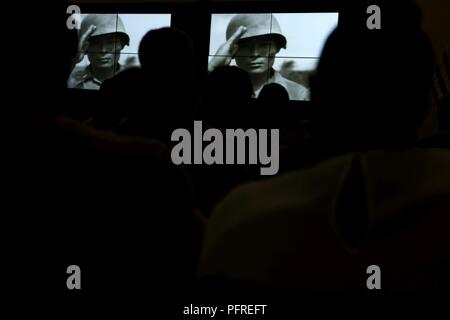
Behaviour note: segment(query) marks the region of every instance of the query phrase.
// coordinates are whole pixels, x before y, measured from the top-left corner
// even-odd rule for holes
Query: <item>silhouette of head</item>
[[[216,68],[209,76],[207,84],[205,97],[208,110],[205,110],[207,117],[214,123],[226,125],[226,124],[233,125],[238,123],[242,123],[247,116],[247,109],[251,101],[253,94],[253,85],[247,72],[235,66],[224,66]]]
[[[195,86],[193,74],[193,46],[190,37],[185,33],[177,29],[165,27],[147,32],[140,42],[138,53],[141,66],[141,71],[137,79],[136,86],[137,90],[132,90],[142,98],[136,99],[133,107],[136,112],[133,118],[133,124],[127,127],[133,127],[136,134],[157,137],[163,140],[170,139],[170,133],[174,128],[185,127],[192,124],[193,112],[193,107],[195,99]],[[138,74],[129,74],[134,77]]]
[[[315,78],[311,79],[312,98],[317,112],[315,121],[316,127],[315,134],[323,145],[338,153],[378,148],[401,148],[413,145],[420,127],[426,114],[433,67],[433,52],[429,41],[420,29],[420,15],[417,7],[408,1],[379,1],[382,5],[382,30],[369,30],[366,26],[366,7],[361,7],[354,16],[350,17],[335,30],[326,42]]]
[[[208,79],[206,96],[209,101],[213,101],[221,104],[240,103],[251,100],[253,93],[253,88],[248,74],[243,70],[234,66],[224,66],[216,68],[209,76]]]
[[[271,84],[266,84],[262,89],[258,97],[258,100],[265,103],[272,104],[286,104],[289,100],[289,95],[287,91],[282,85],[275,83],[269,83]]]
[[[166,27],[149,31],[143,38],[140,43],[139,50],[139,57],[140,63],[144,71],[160,77],[176,79],[184,79],[187,77],[191,77],[193,68],[193,45],[189,36],[185,33],[177,29]]]
[[[269,83],[263,87],[257,99],[257,108],[258,113],[257,122],[259,127],[264,128],[281,128],[285,126],[292,118],[291,118],[288,106],[289,102],[289,95],[286,89],[282,85],[275,83]]]

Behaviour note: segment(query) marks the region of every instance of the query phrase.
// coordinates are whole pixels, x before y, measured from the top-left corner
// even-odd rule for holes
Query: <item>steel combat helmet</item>
[[[86,32],[91,25],[95,25],[96,29],[91,36],[92,37],[109,34],[117,33],[123,40],[123,45],[129,45],[130,39],[126,32],[125,27],[121,18],[116,14],[89,14],[84,17],[81,23],[80,30],[80,37]]]
[[[230,21],[227,28],[226,33],[226,38],[227,40],[237,31],[240,26],[244,26],[247,28],[246,32],[242,35],[241,39],[243,39],[265,35],[269,35],[273,37],[278,43],[280,48],[286,49],[287,41],[285,37],[282,33],[280,25],[276,18],[271,14],[236,14]]]

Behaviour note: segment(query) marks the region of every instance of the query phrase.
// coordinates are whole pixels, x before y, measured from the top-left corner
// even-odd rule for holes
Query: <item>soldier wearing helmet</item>
[[[129,45],[130,40],[123,23],[120,17],[116,14],[88,14],[82,21],[79,32],[80,39],[78,47],[78,54],[74,62],[76,64],[82,61],[86,54],[90,63],[87,67],[75,67],[70,76],[68,82],[68,87],[72,88],[89,89],[99,89],[103,81],[112,77],[123,68],[119,63],[120,53],[124,46]]]
[[[309,90],[301,85],[285,78],[277,71],[273,69],[276,54],[283,48],[285,49],[287,45],[287,41],[276,18],[271,14],[238,14],[231,19],[226,30],[226,42],[220,46],[216,54],[211,60],[208,66],[209,73],[219,66],[229,65],[232,60],[235,59],[237,66],[249,73],[253,84],[255,96],[257,97],[263,86],[268,83],[277,83],[283,86],[287,91],[291,100],[309,100]]]

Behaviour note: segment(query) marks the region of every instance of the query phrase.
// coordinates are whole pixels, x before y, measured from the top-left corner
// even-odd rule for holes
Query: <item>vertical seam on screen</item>
[[[272,25],[273,17],[273,13],[270,13],[270,17],[269,34],[269,39],[271,39],[272,31]],[[266,85],[269,83],[271,70],[272,70],[272,67],[269,67],[267,71],[267,78]],[[267,63],[269,63],[269,59],[271,59],[270,55],[271,49],[271,41],[269,41],[269,50],[266,58],[268,59]],[[274,61],[275,63],[275,59],[274,57]]]
[[[116,61],[117,50],[116,45],[117,45],[118,33],[118,23],[119,15],[117,12],[116,17],[115,35],[114,40],[114,74],[113,76],[115,77],[117,72],[116,68],[118,67],[118,62],[116,66],[115,60]]]

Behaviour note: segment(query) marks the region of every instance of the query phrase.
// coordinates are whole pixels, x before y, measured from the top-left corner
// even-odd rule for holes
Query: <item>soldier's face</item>
[[[89,41],[88,51],[87,53],[90,63],[97,68],[113,68],[118,62],[120,58],[120,52],[123,48],[123,45],[119,38],[112,34],[107,35],[103,35],[90,38]]]
[[[238,50],[235,57],[236,63],[240,68],[248,72],[250,75],[255,74],[255,75],[260,74],[267,73],[269,69],[271,69],[274,63],[275,56],[279,51],[276,41],[275,41],[269,37],[256,37],[240,40],[238,43]]]

